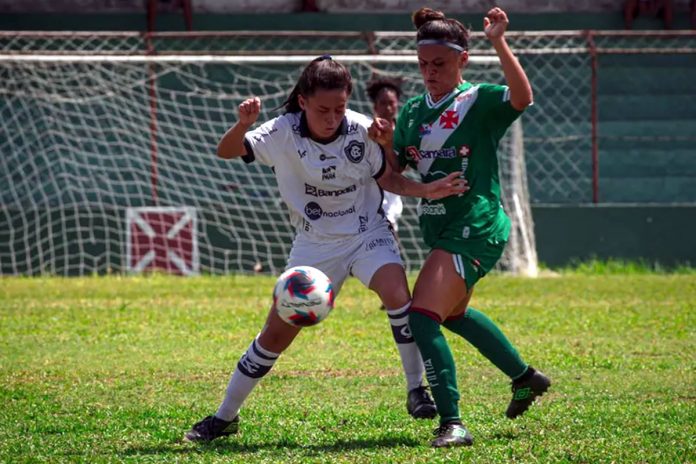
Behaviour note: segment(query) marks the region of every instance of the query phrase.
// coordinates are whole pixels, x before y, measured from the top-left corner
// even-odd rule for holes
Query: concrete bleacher
[[[600,200],[604,202],[657,203],[696,203],[696,84],[696,55],[621,55],[602,57],[598,75]]]

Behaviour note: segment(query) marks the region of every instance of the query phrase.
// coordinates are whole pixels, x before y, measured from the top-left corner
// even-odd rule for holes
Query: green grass
[[[594,259],[589,260],[574,262],[564,268],[556,269],[557,272],[590,275],[613,275],[618,274],[622,275],[631,274],[679,274],[696,275],[696,267],[685,265],[679,265],[667,267],[655,262],[650,262],[643,260],[630,260],[610,259],[606,260]]]
[[[458,362],[462,417],[477,441],[469,449],[433,450],[428,445],[434,421],[414,421],[405,413],[405,386],[385,314],[378,310],[377,298],[353,279],[346,284],[333,314],[324,323],[304,331],[250,397],[244,409],[240,434],[202,447],[179,440],[190,425],[217,408],[232,369],[264,322],[273,281],[270,277],[198,277],[4,278],[0,281],[0,462],[269,462],[421,463],[444,462],[696,463],[696,275],[631,273],[594,276],[579,272],[535,279],[489,276],[479,284],[472,304],[499,322],[527,360],[542,368],[556,382],[542,402],[517,421],[506,420],[503,413],[509,399],[509,384],[499,372],[462,340],[448,337]]]

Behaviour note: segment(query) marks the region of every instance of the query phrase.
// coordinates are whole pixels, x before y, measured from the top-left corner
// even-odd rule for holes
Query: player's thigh
[[[475,288],[470,288],[467,293],[465,297],[457,304],[455,306],[452,311],[448,314],[447,318],[456,318],[462,315],[466,310],[469,304],[472,295]]]
[[[443,320],[450,316],[455,309],[467,296],[468,290],[464,280],[456,270],[452,254],[440,249],[435,249],[427,257],[419,273],[413,292],[413,307],[422,308],[437,314]]]
[[[393,234],[385,221],[384,226],[373,231],[361,239],[354,251],[351,267],[351,273],[367,287],[378,293],[385,307],[389,309],[399,308],[407,304],[410,299],[408,287],[398,246]]]

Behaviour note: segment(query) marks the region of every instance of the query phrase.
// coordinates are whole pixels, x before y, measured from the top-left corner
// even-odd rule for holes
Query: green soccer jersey
[[[410,99],[403,107],[397,120],[394,137],[394,149],[402,166],[410,166],[420,173],[422,181],[426,183],[439,179],[454,171],[462,171],[471,189],[463,194],[438,200],[421,200],[418,213],[424,240],[431,247],[443,242],[472,243],[492,237],[507,242],[509,231],[509,220],[501,207],[497,152],[499,142],[506,130],[521,113],[510,105],[508,86],[488,84],[473,85],[466,82],[461,84],[448,96],[435,103],[427,93]]]

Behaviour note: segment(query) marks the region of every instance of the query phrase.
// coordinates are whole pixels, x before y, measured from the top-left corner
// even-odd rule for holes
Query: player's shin
[[[237,367],[231,377],[226,391],[226,395],[215,416],[226,421],[230,421],[237,416],[243,403],[254,388],[259,382],[271,369],[279,356],[279,353],[274,353],[263,348],[259,343],[257,338],[251,344],[243,356],[239,360]]]
[[[440,329],[440,323],[436,320],[438,316],[422,308],[412,308],[409,317],[409,325],[412,334],[419,348],[424,361],[425,371],[440,417],[440,423],[443,424],[460,419],[458,404],[459,400],[459,394],[456,381],[456,369],[452,354],[445,338]]]
[[[475,347],[488,359],[505,374],[512,379],[519,378],[527,369],[527,365],[520,356],[517,350],[497,325],[483,313],[472,308],[468,307],[463,315],[455,318],[445,320],[443,326],[464,338]]]
[[[407,383],[407,390],[410,391],[421,386],[423,383],[424,370],[422,358],[408,326],[408,314],[411,303],[410,302],[400,308],[394,309],[387,309],[387,312],[392,331],[393,336],[398,349]]]

